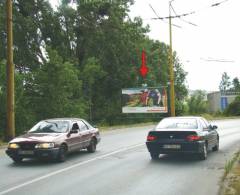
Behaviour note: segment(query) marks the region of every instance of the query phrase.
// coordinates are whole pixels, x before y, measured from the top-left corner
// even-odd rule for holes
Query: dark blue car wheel
[[[152,160],[156,160],[159,159],[159,154],[158,153],[150,152],[150,157],[151,155]]]
[[[200,160],[206,160],[207,158],[207,145],[208,144],[204,143],[201,153],[199,155]]]

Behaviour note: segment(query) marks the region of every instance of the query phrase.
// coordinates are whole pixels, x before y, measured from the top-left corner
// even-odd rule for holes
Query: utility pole
[[[5,138],[7,140],[9,140],[15,137],[15,120],[14,101],[14,73],[13,54],[13,38],[12,19],[12,0],[6,0],[7,20],[7,126]]]
[[[173,62],[172,45],[172,32],[171,15],[171,3],[173,0],[169,2],[169,38],[170,42],[169,51],[169,67],[170,83],[170,102],[171,112],[171,116],[175,116],[175,98],[174,81],[174,77]]]

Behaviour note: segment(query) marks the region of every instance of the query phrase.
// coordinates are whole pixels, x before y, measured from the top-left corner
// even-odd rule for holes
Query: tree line
[[[19,133],[30,128],[36,122],[43,119],[55,117],[78,117],[87,118],[95,123],[110,124],[118,124],[128,120],[121,112],[121,88],[138,87],[144,82],[151,86],[167,86],[169,81],[168,66],[168,56],[169,46],[164,43],[150,39],[147,35],[149,27],[143,25],[142,19],[138,17],[131,19],[129,15],[129,8],[135,2],[131,0],[111,1],[92,1],[78,0],[74,2],[74,7],[71,1],[62,0],[57,9],[53,9],[48,0],[13,0],[13,21],[15,80],[15,106],[16,132]],[[6,1],[0,1],[0,47],[0,125],[1,135],[6,127],[6,20]],[[175,51],[174,60],[176,103],[177,114],[181,114],[184,110],[182,101],[187,94],[187,89],[185,83],[187,74],[183,69]],[[150,70],[145,80],[138,74],[141,63],[141,52],[144,48],[147,54],[147,64]],[[136,122],[140,119],[131,119]]]
[[[228,72],[224,72],[222,75],[221,81],[219,86],[219,90],[223,92],[228,92],[226,91],[234,92],[239,94],[234,100],[234,101],[230,103],[226,109],[223,111],[224,115],[231,116],[240,116],[240,82],[238,77],[236,77],[231,80],[230,76],[226,73]]]
[[[240,82],[238,77],[233,78],[231,82],[231,80],[230,76],[226,73],[228,72],[224,72],[222,75],[220,84],[219,85],[219,90],[222,91],[231,91],[240,92]]]

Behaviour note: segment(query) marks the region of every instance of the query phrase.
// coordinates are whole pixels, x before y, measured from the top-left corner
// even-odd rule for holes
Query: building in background
[[[224,111],[227,106],[232,102],[233,102],[235,98],[239,95],[240,95],[240,92],[230,91],[215,91],[217,92],[212,92],[207,94],[207,98],[209,106],[209,112],[213,112],[212,113],[220,111]]]

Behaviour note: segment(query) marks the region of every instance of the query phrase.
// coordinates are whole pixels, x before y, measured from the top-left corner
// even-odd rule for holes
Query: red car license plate
[[[25,150],[21,150],[20,152],[19,150],[19,154],[26,155],[33,155],[35,153],[33,151],[29,150],[23,151]]]

